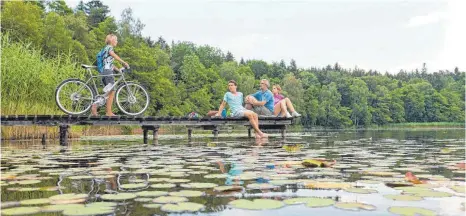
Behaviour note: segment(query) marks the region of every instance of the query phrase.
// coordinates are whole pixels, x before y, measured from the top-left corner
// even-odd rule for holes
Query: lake
[[[217,139],[197,137],[190,141],[183,139],[161,139],[155,144],[143,145],[141,140],[99,140],[73,141],[67,146],[60,146],[55,142],[43,144],[36,141],[3,141],[1,149],[1,189],[2,215],[165,215],[182,213],[184,215],[333,215],[464,215],[465,207],[465,133],[464,129],[407,130],[317,131],[289,134],[286,139],[272,137],[266,140],[249,139],[243,136],[232,136]]]

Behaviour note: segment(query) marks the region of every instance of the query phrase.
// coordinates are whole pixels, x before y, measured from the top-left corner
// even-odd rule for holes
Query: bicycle
[[[116,77],[120,76],[115,82],[111,89],[118,85],[115,96],[115,100],[118,107],[122,112],[128,115],[134,116],[142,114],[148,107],[150,98],[146,89],[142,86],[133,82],[127,82],[123,74],[125,71],[130,72],[129,68],[117,70],[121,73],[116,73],[109,75],[93,75],[91,70],[97,67],[83,64],[81,66],[89,73],[90,77],[84,82],[83,80],[75,78],[67,79],[61,82],[57,87],[55,94],[56,103],[62,111],[70,115],[80,115],[88,111],[92,106],[94,104],[101,106],[105,105],[108,95],[110,91],[99,94],[97,86],[95,82],[95,78],[101,78],[107,76],[112,76]],[[121,81],[122,83],[118,86]]]

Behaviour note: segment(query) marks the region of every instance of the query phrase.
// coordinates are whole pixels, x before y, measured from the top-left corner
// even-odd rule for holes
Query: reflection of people
[[[242,172],[242,169],[236,166],[238,165],[235,163],[234,162],[228,165],[227,164],[227,168],[225,168],[225,164],[223,162],[219,161],[217,161],[217,163],[222,173],[226,173],[225,172],[229,175],[226,178],[225,185],[241,185],[245,182],[241,181],[240,182],[239,176]],[[234,184],[233,182],[234,180]]]
[[[230,80],[228,83],[229,92],[225,93],[224,97],[221,104],[218,113],[214,116],[220,116],[220,114],[228,103],[231,111],[231,117],[247,117],[255,131],[256,138],[264,138],[269,136],[264,133],[259,129],[258,116],[257,114],[249,110],[246,110],[243,106],[243,94],[236,91],[237,87],[237,83],[233,80]]]
[[[274,101],[272,92],[268,89],[270,85],[269,81],[263,78],[260,82],[260,91],[259,89],[256,93],[247,96],[245,101],[246,105],[246,109],[251,110],[252,110],[259,115],[270,116],[273,114],[273,101]]]
[[[282,88],[278,85],[273,85],[272,91],[274,98],[274,116],[278,116],[280,113],[282,117],[299,117],[302,115],[298,113],[297,113],[294,107],[289,98],[285,98],[281,93]],[[291,113],[291,116],[288,112],[288,108]]]

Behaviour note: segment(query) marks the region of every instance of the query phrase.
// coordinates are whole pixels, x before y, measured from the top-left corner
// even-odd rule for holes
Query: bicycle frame
[[[116,77],[120,76],[120,78],[114,82],[113,86],[117,86],[118,83],[122,81],[126,84],[126,80],[121,70],[118,70],[119,73],[107,75],[93,75],[91,69],[93,68],[86,68],[86,70],[89,74],[90,78],[85,81],[85,84],[91,86],[89,87],[93,88],[97,95],[95,96],[102,96],[106,99],[110,91],[107,92],[102,95],[100,95],[95,81],[96,78],[99,78],[111,76]],[[132,98],[133,94],[132,93],[128,88],[128,92],[132,95],[130,95]],[[79,92],[84,89],[84,86],[77,91]],[[97,100],[94,98],[92,98],[92,101],[94,102]],[[92,85],[90,85],[90,83],[92,80]]]

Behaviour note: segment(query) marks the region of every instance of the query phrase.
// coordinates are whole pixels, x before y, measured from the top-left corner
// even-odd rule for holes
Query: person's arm
[[[251,95],[249,95],[255,98],[257,102],[251,101],[248,102],[255,106],[261,106],[265,105],[266,102],[257,100],[258,96],[262,93],[259,91],[255,93]]]
[[[255,106],[264,106],[266,103],[266,101],[258,101],[252,104]]]
[[[220,116],[222,112],[226,105],[226,101],[224,100],[222,100],[222,103],[220,105],[219,110],[215,116]]]
[[[120,58],[113,50],[110,50],[109,53],[112,57],[120,62],[126,66],[124,67],[128,67],[128,63],[127,63]]]

